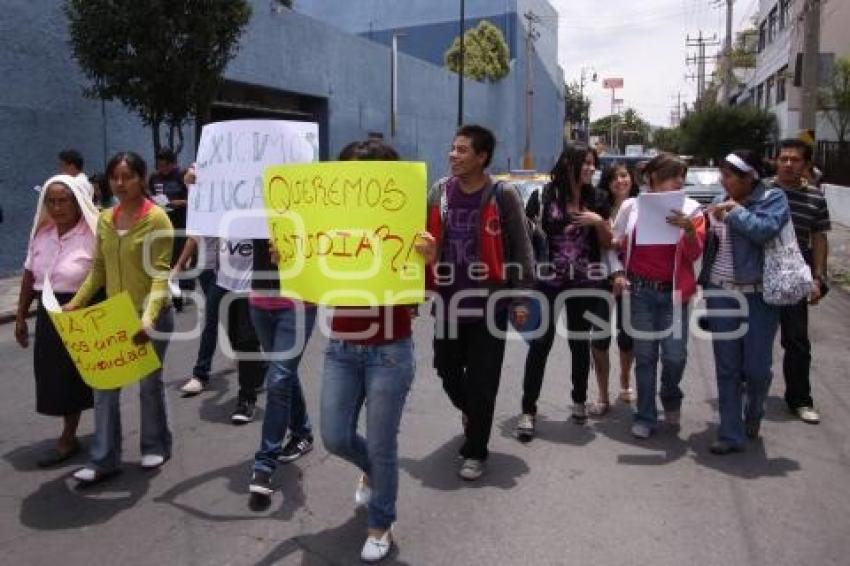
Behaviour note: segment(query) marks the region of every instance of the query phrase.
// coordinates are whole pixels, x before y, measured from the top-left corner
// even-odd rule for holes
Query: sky
[[[633,108],[654,126],[669,126],[671,111],[676,104],[676,94],[681,92],[683,101],[692,104],[697,94],[696,80],[685,80],[685,74],[696,74],[696,65],[686,65],[687,56],[696,54],[696,49],[685,47],[687,35],[694,39],[701,30],[707,37],[716,34],[721,43],[725,35],[725,1],[711,0],[549,0],[559,13],[559,62],[564,69],[566,82],[579,81],[582,67],[588,68],[585,95],[591,99],[591,121],[611,113],[611,91],[602,89],[602,78],[623,77],[625,87],[615,95],[624,100],[624,108]],[[735,0],[733,21],[736,32],[750,26],[750,21],[758,9],[758,0]],[[589,82],[593,68],[598,73],[598,83]],[[708,49],[709,55],[720,47]]]

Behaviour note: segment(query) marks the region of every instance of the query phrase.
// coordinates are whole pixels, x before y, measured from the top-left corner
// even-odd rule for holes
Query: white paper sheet
[[[644,193],[638,196],[637,245],[662,245],[676,244],[681,234],[681,229],[669,224],[666,219],[673,214],[673,211],[681,211],[685,202],[685,193],[681,191],[676,192]]]

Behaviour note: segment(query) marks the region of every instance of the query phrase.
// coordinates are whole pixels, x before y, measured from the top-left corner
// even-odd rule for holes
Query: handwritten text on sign
[[[209,124],[203,127],[196,160],[196,183],[190,192],[187,229],[192,234],[210,236],[222,236],[234,239],[251,238],[268,238],[263,197],[263,170],[268,166],[289,163],[308,163],[318,160],[318,128],[316,124],[275,120],[239,120]]]
[[[424,299],[424,270],[422,258],[414,249],[417,234],[425,229],[426,187],[426,167],[424,163],[359,161],[271,167],[264,172],[265,195],[271,237],[278,252],[282,294],[302,300],[333,306],[363,306],[421,303]]]
[[[94,389],[115,389],[140,380],[162,366],[155,352],[151,342],[141,345],[134,345],[132,338],[141,328],[141,323],[128,294],[124,292],[94,306],[69,312],[50,312],[50,317],[68,352],[85,382]]]

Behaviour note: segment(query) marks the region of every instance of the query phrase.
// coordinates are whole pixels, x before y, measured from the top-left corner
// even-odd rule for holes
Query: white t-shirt
[[[253,240],[231,240],[220,238],[218,252],[217,286],[233,292],[245,292],[250,290],[253,265]]]
[[[196,238],[198,245],[198,263],[197,268],[202,270],[215,269],[218,263],[219,243],[219,239],[215,237],[206,237],[202,236]]]

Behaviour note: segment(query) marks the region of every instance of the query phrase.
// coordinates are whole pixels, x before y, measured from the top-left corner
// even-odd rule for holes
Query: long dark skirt
[[[33,352],[34,356],[34,371],[36,387],[36,409],[38,413],[53,416],[62,416],[80,412],[93,407],[93,394],[91,389],[82,379],[39,299],[36,322]],[[73,294],[55,293],[59,303],[63,304],[72,298]]]

